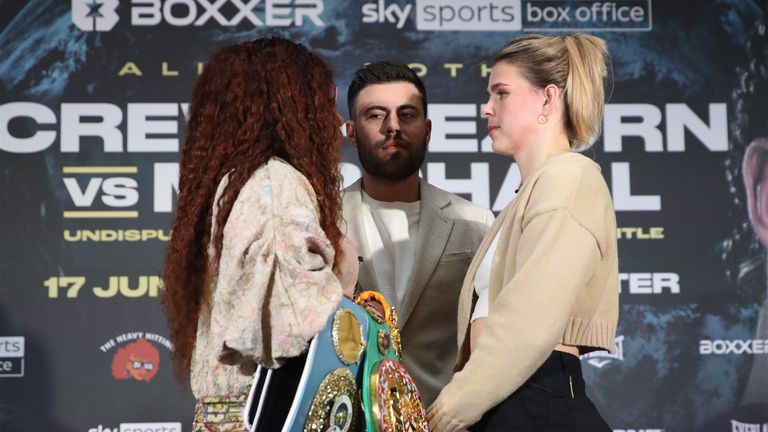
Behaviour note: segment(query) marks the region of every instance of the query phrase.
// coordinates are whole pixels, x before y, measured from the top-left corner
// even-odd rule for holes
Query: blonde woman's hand
[[[468,432],[468,428],[473,423],[462,422],[449,416],[447,412],[446,413],[439,395],[438,398],[428,409],[427,414],[430,432]]]
[[[354,241],[353,241],[347,237],[342,237],[341,246],[343,256],[338,269],[335,273],[342,285],[344,295],[349,298],[353,298],[356,284],[358,279],[359,267],[357,246]]]

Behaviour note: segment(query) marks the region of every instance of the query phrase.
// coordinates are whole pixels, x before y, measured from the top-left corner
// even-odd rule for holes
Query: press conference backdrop
[[[746,187],[742,165],[747,145],[768,134],[765,0],[652,1],[648,0],[378,0],[374,2],[318,0],[5,0],[0,3],[0,401],[0,431],[171,432],[190,430],[194,401],[191,393],[174,382],[167,328],[160,307],[161,286],[159,274],[177,196],[179,151],[184,135],[184,114],[195,80],[211,53],[221,46],[276,34],[302,43],[328,61],[340,88],[339,111],[346,115],[345,90],[354,70],[371,61],[393,59],[408,63],[425,79],[434,131],[422,174],[432,183],[498,212],[512,199],[521,179],[514,162],[492,153],[480,107],[485,98],[490,56],[509,39],[529,31],[557,35],[570,31],[584,31],[606,39],[614,62],[601,140],[585,154],[599,162],[611,190],[618,216],[620,318],[615,355],[598,354],[582,359],[591,395],[615,431],[768,431],[768,335],[765,252],[759,234],[765,235],[767,199],[763,185],[767,150],[755,143]],[[345,145],[343,171],[346,185],[360,175],[355,151]]]

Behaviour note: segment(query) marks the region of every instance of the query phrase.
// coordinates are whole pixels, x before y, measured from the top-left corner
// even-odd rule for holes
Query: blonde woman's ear
[[[554,84],[549,84],[544,88],[545,102],[544,106],[550,106],[560,97],[561,93],[560,89]]]

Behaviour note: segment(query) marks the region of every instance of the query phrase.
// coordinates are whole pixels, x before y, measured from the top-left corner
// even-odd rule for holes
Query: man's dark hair
[[[422,81],[415,72],[406,65],[402,63],[391,61],[381,61],[368,64],[356,71],[348,89],[347,100],[350,118],[354,119],[355,115],[354,111],[354,107],[357,97],[362,90],[369,85],[390,83],[397,82],[405,82],[413,84],[417,89],[421,96],[423,109],[426,117],[427,111],[427,97],[425,87]]]

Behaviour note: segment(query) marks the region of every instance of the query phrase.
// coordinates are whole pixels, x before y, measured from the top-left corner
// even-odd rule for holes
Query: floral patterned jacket
[[[222,354],[231,356],[232,349],[264,366],[272,368],[279,367],[286,358],[297,356],[307,349],[310,339],[323,328],[342,297],[341,283],[332,271],[334,249],[320,225],[316,195],[308,180],[288,163],[279,158],[273,158],[256,170],[240,191],[224,228],[222,249],[218,274],[212,287],[210,308],[202,313],[199,321],[191,374],[192,391],[197,398],[246,393],[252,377],[240,375],[237,367],[219,363]],[[218,187],[216,199],[222,194],[227,183],[226,176]]]

